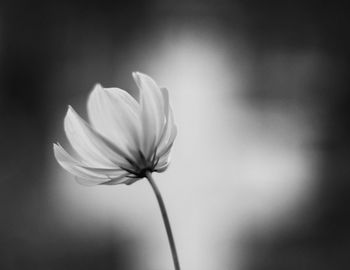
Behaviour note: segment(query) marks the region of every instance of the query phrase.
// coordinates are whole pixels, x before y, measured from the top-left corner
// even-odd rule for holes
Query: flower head
[[[70,173],[76,176],[80,183],[89,185],[108,184],[130,184],[141,178],[145,177],[146,172],[162,172],[166,170],[169,164],[169,155],[178,130],[174,122],[173,113],[169,103],[168,91],[164,88],[160,88],[153,79],[146,75],[135,71],[133,77],[139,89],[140,95],[139,102],[127,92],[118,88],[105,88],[98,84],[93,89],[88,99],[87,108],[90,123],[84,121],[70,105],[64,120],[64,127],[66,135],[73,149],[77,152],[77,157],[73,157],[65,151],[60,144],[54,144],[54,154],[59,164]]]

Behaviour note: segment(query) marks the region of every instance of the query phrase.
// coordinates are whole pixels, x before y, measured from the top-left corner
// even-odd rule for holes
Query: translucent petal
[[[171,149],[173,145],[173,143],[171,143],[164,149],[159,153],[158,162],[156,168],[155,168],[157,171],[166,164],[170,163],[170,155]]]
[[[127,181],[123,182],[127,185],[130,185],[137,181],[141,179],[142,178],[135,177],[137,178],[133,177],[130,177]]]
[[[166,170],[170,161],[170,152],[175,139],[177,134],[177,129],[174,120],[173,112],[169,103],[169,98],[167,89],[163,88],[162,91],[164,101],[165,117],[165,122],[163,127],[161,136],[157,145],[157,155],[158,161],[157,165],[155,169],[159,172]]]
[[[106,185],[114,185],[126,183],[125,182],[129,179],[125,177],[120,177],[120,178],[107,181],[100,182],[98,183],[95,181],[88,179],[87,179],[76,177],[75,180],[80,184],[86,186]]]
[[[119,166],[128,167],[131,165],[126,160],[131,157],[117,146],[111,143],[98,133],[92,129],[90,125],[83,120],[74,110],[70,105],[64,121],[65,131],[68,139],[74,149],[87,164],[96,167],[112,167]]]
[[[173,112],[170,106],[169,105],[169,110],[167,120],[159,143],[157,147],[157,157],[161,157],[173,143],[177,135],[177,128],[175,124],[174,119]]]
[[[128,184],[128,181],[131,179],[127,176],[130,176],[130,174],[126,174],[122,175],[122,176],[111,180],[100,184],[103,185],[111,185],[124,184]]]
[[[87,105],[89,118],[92,125],[95,129],[124,151],[130,153],[135,159],[135,154],[139,148],[139,137],[141,129],[139,115],[140,106],[133,97],[125,91],[117,88],[104,88],[98,84],[94,88],[89,97]]]
[[[158,138],[156,142],[156,146],[159,146],[160,142],[162,141],[164,136],[165,136],[169,114],[169,108],[170,106],[169,101],[169,97],[168,90],[165,88],[161,88],[161,92],[163,100],[163,114],[164,114],[161,126],[161,129],[160,129]]]
[[[125,174],[125,171],[120,169],[98,168],[87,167],[81,162],[74,158],[65,151],[60,145],[54,144],[53,149],[54,147],[54,154],[59,164],[65,169],[69,172],[77,177],[87,180],[95,184],[100,184],[107,181],[111,181],[112,179],[119,178]]]
[[[162,94],[159,87],[152,78],[144,74],[138,72],[134,72],[133,75],[135,81],[140,91],[141,120],[142,124],[143,138],[141,146],[141,150],[148,159],[151,155],[160,136],[162,128],[164,121],[164,102]]]
[[[165,171],[169,166],[170,162],[167,162],[161,166],[156,166],[158,167],[154,170],[159,173],[160,173]]]

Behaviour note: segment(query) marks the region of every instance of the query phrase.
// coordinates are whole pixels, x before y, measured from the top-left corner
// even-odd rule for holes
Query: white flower
[[[70,173],[76,176],[80,183],[89,185],[108,184],[130,184],[141,178],[145,177],[146,172],[162,172],[166,170],[169,164],[169,154],[177,133],[177,129],[174,122],[173,113],[169,103],[168,91],[164,88],[160,88],[153,79],[146,75],[135,71],[133,77],[139,89],[140,95],[139,102],[132,97],[128,92],[117,88],[103,88],[99,83],[95,86],[88,99],[87,107],[90,124],[85,121],[69,106],[64,121],[64,127],[66,135],[71,145],[76,152],[78,157],[76,158],[67,153],[60,144],[54,144],[54,154],[59,164]]]

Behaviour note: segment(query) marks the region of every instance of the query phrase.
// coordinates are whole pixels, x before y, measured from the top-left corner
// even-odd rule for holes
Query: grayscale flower
[[[70,105],[64,120],[64,127],[66,135],[77,156],[73,157],[64,150],[60,144],[54,144],[54,153],[58,162],[62,167],[75,176],[80,183],[88,185],[106,184],[110,185],[126,183],[130,184],[146,176],[147,173],[165,171],[169,164],[169,155],[177,133],[172,110],[169,104],[169,98],[167,89],[159,87],[153,79],[146,75],[135,71],[133,77],[139,89],[139,102],[124,90],[116,88],[105,88],[97,84],[88,98],[87,107],[89,122],[84,121]]]

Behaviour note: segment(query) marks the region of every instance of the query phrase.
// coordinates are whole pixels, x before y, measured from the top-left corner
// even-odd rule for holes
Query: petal
[[[177,128],[175,124],[173,112],[169,104],[169,100],[168,93],[166,89],[162,89],[164,94],[163,93],[164,98],[165,106],[168,111],[166,113],[166,122],[164,126],[162,135],[157,146],[157,157],[158,161],[155,169],[157,172],[161,172],[165,171],[168,167],[170,162],[170,152],[177,134]]]
[[[164,152],[167,152],[169,147],[171,148],[172,145],[177,135],[177,128],[175,124],[174,119],[173,112],[170,106],[169,107],[169,111],[165,126],[164,127],[163,133],[157,146],[157,152],[158,157],[160,157],[166,153]]]
[[[97,84],[91,93],[89,97],[87,105],[89,118],[92,125],[95,129],[124,151],[130,153],[135,154],[139,148],[139,136],[140,132],[139,105],[135,99],[130,94],[123,90],[116,88],[103,88],[101,85]]]
[[[169,101],[169,94],[167,89],[165,88],[161,88],[162,98],[163,96],[164,112],[164,119],[160,134],[159,138],[157,142],[157,146],[164,140],[164,136],[166,135],[168,123],[169,121],[170,106]]]
[[[157,168],[155,170],[156,172],[161,173],[165,171],[169,166],[170,162],[168,162],[164,164],[163,165],[158,167],[157,165]]]
[[[89,179],[80,178],[76,177],[76,180],[79,184],[87,186],[102,185],[112,185],[123,184],[127,182],[129,178],[127,176],[129,175],[125,173],[119,177],[107,180],[102,182],[96,183],[97,182]]]
[[[101,175],[96,176],[95,174],[91,174],[83,169],[81,169],[77,166],[76,165],[80,164],[77,160],[70,156],[60,145],[54,144],[53,143],[53,148],[55,157],[58,163],[66,170],[70,173],[76,176],[84,178],[96,179],[101,177]]]
[[[155,168],[158,172],[165,171],[169,164],[170,160],[170,152],[175,139],[177,134],[177,128],[174,122],[174,118],[172,109],[169,103],[169,97],[167,89],[161,88],[162,92],[164,101],[165,119],[165,123],[163,127],[161,136],[157,145],[157,156],[158,160],[156,168]]]
[[[142,124],[143,138],[141,148],[142,151],[147,158],[151,156],[155,146],[160,136],[162,128],[164,121],[164,103],[162,95],[159,87],[153,79],[146,75],[139,72],[133,72],[133,76],[136,83],[140,91],[141,120]]]
[[[160,171],[162,167],[165,167],[163,166],[167,165],[167,167],[170,162],[170,156],[171,150],[173,143],[171,143],[160,153],[159,154],[158,160],[157,164],[155,168],[156,171]]]
[[[169,116],[169,110],[170,106],[169,101],[169,94],[167,89],[165,88],[161,88],[161,92],[163,100],[163,115],[164,113],[163,121],[161,127],[159,136],[157,141],[156,143],[157,147],[162,140],[165,134],[166,129]]]
[[[54,144],[54,153],[57,160],[60,165],[65,169],[72,174],[76,176],[76,180],[81,184],[87,185],[110,184],[118,184],[124,182],[128,180],[126,177],[129,173],[121,169],[97,168],[87,167],[67,153],[60,145]]]
[[[111,180],[100,184],[103,185],[111,185],[124,184],[128,184],[128,181],[131,179],[127,176],[130,176],[130,174],[126,174],[122,175],[122,176]]]
[[[69,106],[64,122],[65,132],[70,143],[74,149],[87,164],[97,167],[114,167],[119,166],[130,167],[130,164],[126,161],[131,157],[117,146],[111,143],[105,138],[91,128],[91,126],[87,123],[75,112],[73,108]]]
[[[54,144],[54,154],[59,164],[65,169],[72,174],[78,177],[89,179],[99,182],[104,181],[108,181],[125,173],[125,171],[120,169],[104,169],[88,167],[81,162],[74,158],[65,151],[60,145]]]
[[[127,181],[123,182],[127,185],[130,185],[143,178],[134,177],[130,177]]]

